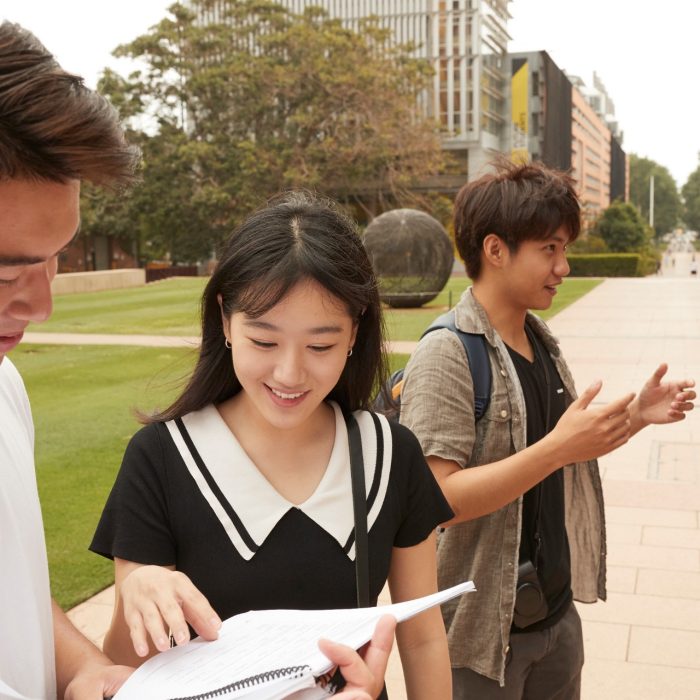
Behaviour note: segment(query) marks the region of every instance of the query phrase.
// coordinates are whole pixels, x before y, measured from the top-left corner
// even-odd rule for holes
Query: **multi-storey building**
[[[508,57],[510,80],[509,100],[511,117],[509,127],[504,133],[503,148],[514,160],[540,160],[553,167],[568,171],[571,165],[572,124],[570,107],[572,96],[572,86],[566,76],[556,65],[545,51],[524,53],[511,53]]]
[[[358,30],[362,20],[373,15],[398,44],[414,44],[416,56],[430,62],[434,72],[430,88],[421,96],[420,105],[425,115],[439,123],[444,148],[450,152],[457,164],[457,173],[423,185],[452,194],[468,179],[474,178],[497,153],[505,152],[517,159],[538,159],[563,170],[570,170],[579,183],[586,218],[592,219],[615,198],[628,199],[628,163],[621,146],[622,134],[614,116],[614,105],[598,75],[594,74],[592,87],[586,86],[578,77],[565,75],[545,51],[507,54],[508,0],[276,0],[290,11],[300,13],[310,6],[320,7],[349,27]],[[202,21],[219,21],[223,15],[214,2]]]
[[[363,16],[375,15],[400,43],[413,42],[416,46],[416,55],[430,62],[434,72],[432,84],[423,104],[425,114],[439,122],[444,148],[450,151],[458,163],[461,175],[451,187],[445,180],[443,189],[456,189],[466,176],[471,178],[500,149],[507,89],[504,67],[508,37],[506,30],[509,0],[283,0],[283,4],[296,11],[309,4],[320,4],[331,14],[356,27]]]
[[[569,76],[570,80],[577,88],[591,107],[608,128],[611,134],[610,145],[611,174],[610,179],[610,200],[621,199],[628,202],[629,196],[629,163],[621,145],[623,141],[623,133],[615,115],[615,109],[613,101],[609,95],[599,75],[594,70],[592,78],[592,86],[588,86],[578,76]]]
[[[579,193],[582,201],[584,220],[590,221],[601,211],[610,205],[611,149],[611,133],[604,121],[586,99],[576,84],[572,91],[572,142],[571,146],[572,174],[579,184]]]
[[[277,0],[280,4],[293,12],[299,13],[311,6],[323,7],[331,17],[340,19],[347,27],[358,28],[363,19],[374,15],[382,26],[390,30],[393,40],[399,44],[415,45],[415,55],[428,61],[434,69],[432,82],[420,105],[426,117],[435,119],[441,129],[443,146],[450,151],[457,162],[460,175],[453,183],[443,180],[443,190],[455,189],[469,176],[474,176],[487,160],[500,151],[508,86],[504,69],[508,37],[506,30],[509,0]],[[214,4],[201,19],[205,21],[218,21],[223,15]]]
[[[616,198],[627,199],[628,185],[627,158],[621,146],[622,135],[614,118],[614,106],[598,77],[593,89],[589,89],[580,78],[569,76],[559,69],[545,51],[508,54],[508,61],[511,84],[509,99],[510,107],[510,128],[505,131],[503,148],[514,159],[538,159],[554,167],[569,171],[578,183],[585,222],[590,222]]]

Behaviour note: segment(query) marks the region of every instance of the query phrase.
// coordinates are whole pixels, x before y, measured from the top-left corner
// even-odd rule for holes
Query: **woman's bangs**
[[[241,293],[236,303],[235,311],[241,312],[252,318],[256,318],[266,313],[281,301],[299,280],[291,278],[279,279],[273,269],[263,278],[249,284]]]

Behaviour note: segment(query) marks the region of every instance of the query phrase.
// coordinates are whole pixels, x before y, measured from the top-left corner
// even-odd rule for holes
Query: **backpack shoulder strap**
[[[489,404],[491,391],[491,370],[485,338],[482,334],[465,332],[456,327],[454,308],[438,317],[423,333],[421,337],[437,329],[445,328],[456,334],[464,347],[472,377],[474,388],[474,402],[475,420],[478,421],[484,414]]]

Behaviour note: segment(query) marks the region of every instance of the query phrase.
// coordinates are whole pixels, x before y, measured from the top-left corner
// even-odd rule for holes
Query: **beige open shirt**
[[[422,339],[407,365],[402,393],[401,421],[416,434],[426,455],[455,461],[464,468],[496,462],[526,447],[525,403],[517,374],[502,339],[491,326],[483,308],[469,289],[464,293],[456,307],[456,326],[462,330],[485,335],[492,373],[491,398],[486,414],[475,426],[473,386],[465,352],[460,340],[449,330],[436,330]],[[478,592],[460,597],[442,606],[453,667],[467,667],[503,684],[514,604],[522,515],[522,497],[492,514],[448,528],[438,539],[438,573],[440,589],[473,578]],[[564,467],[566,527],[571,551],[572,585],[575,600],[588,602],[605,599],[605,529],[602,487],[596,460]],[[567,406],[576,398],[574,383],[556,340],[542,320],[529,313],[526,321],[543,341],[555,364],[565,388]]]

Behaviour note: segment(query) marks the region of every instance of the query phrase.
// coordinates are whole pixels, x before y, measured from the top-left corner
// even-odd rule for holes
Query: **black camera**
[[[547,601],[538,578],[537,571],[532,562],[528,560],[519,565],[513,621],[514,625],[520,629],[527,627],[546,618],[548,611]]]

